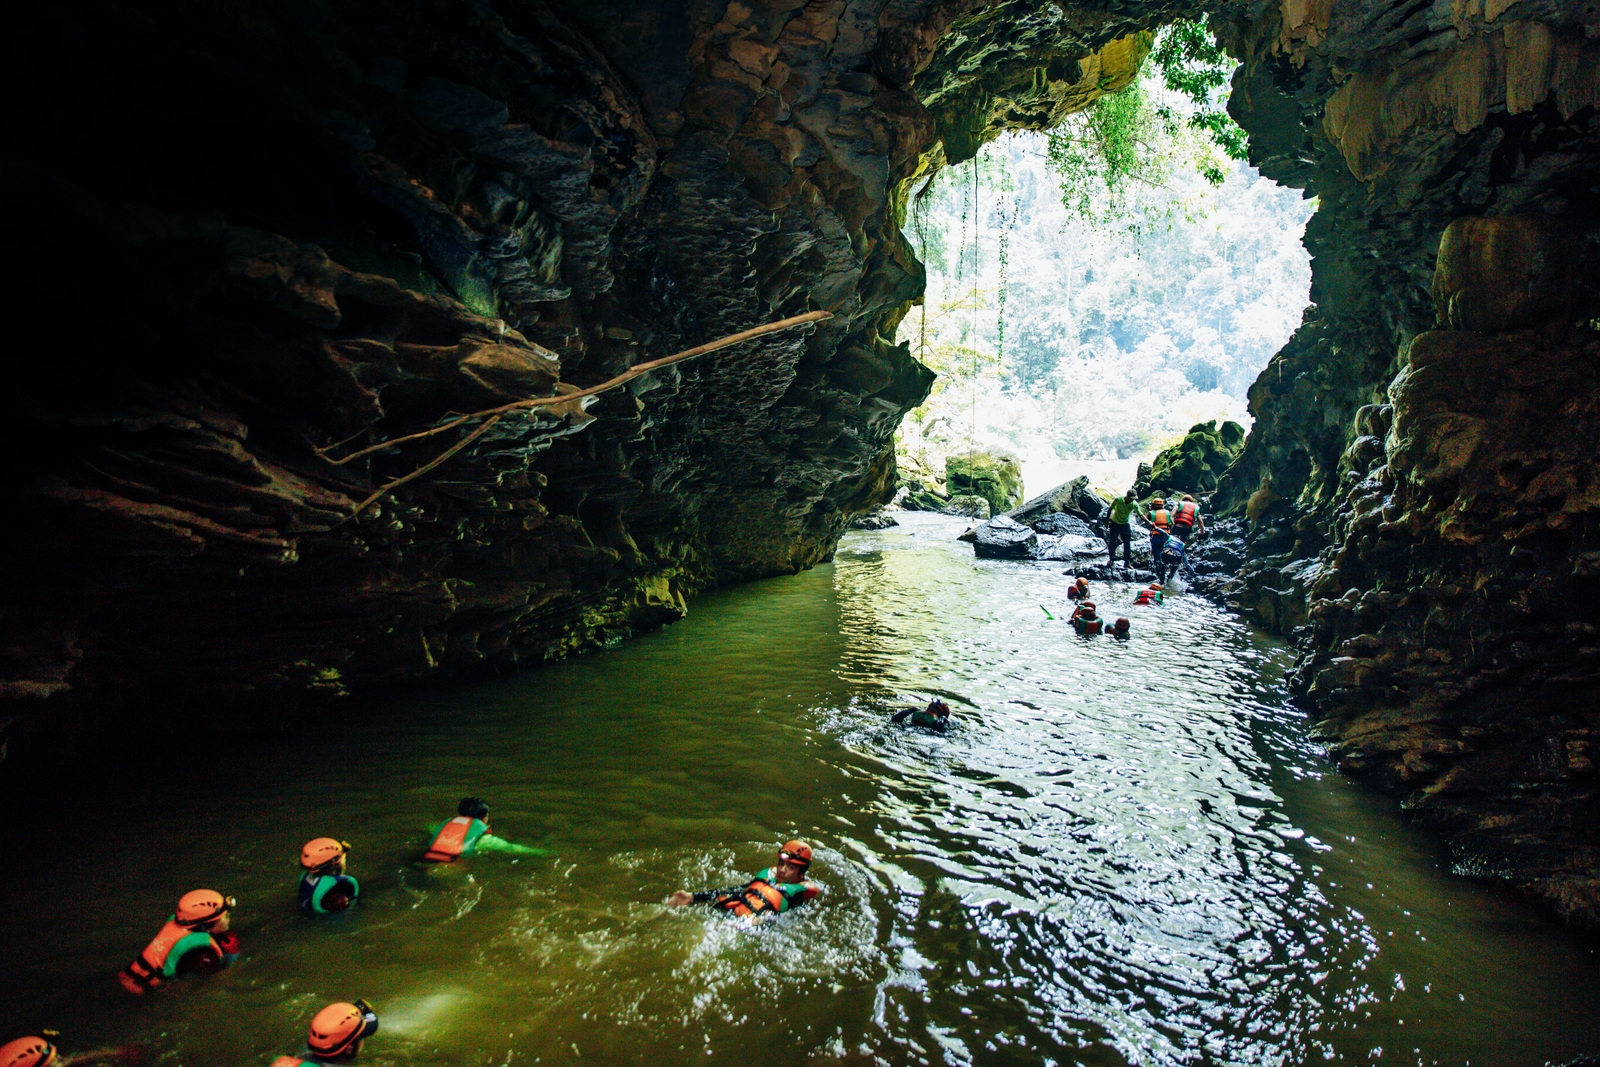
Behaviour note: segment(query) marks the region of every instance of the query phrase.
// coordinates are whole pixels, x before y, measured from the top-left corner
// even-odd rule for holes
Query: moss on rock
[[[1179,443],[1159,453],[1153,464],[1141,465],[1135,487],[1140,497],[1147,497],[1158,491],[1208,493],[1214,491],[1222,474],[1242,450],[1247,431],[1238,422],[1224,421],[1220,426],[1214,421],[1194,425]]]
[[[969,494],[986,498],[994,514],[1008,510],[1022,501],[1022,474],[1019,457],[1002,450],[974,450],[949,456],[946,460],[946,483],[952,497]]]

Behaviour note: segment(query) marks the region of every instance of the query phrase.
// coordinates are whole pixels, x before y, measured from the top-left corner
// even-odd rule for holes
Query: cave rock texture
[[[1217,0],[1213,3],[1021,0],[68,0],[22,7],[8,28],[0,170],[8,211],[4,592],[0,592],[0,721],[12,742],[252,722],[352,688],[549,659],[681,616],[687,595],[716,581],[791,572],[827,558],[846,524],[894,494],[893,430],[933,380],[892,337],[924,279],[899,226],[914,185],[1005,128],[1042,129],[1132,80],[1159,24],[1203,12],[1241,65],[1230,104],[1264,173],[1321,199],[1305,239],[1314,256],[1313,309],[1250,393],[1256,425],[1214,502],[1248,518],[1248,558],[1229,595],[1299,643],[1297,682],[1345,769],[1374,774],[1453,840],[1460,869],[1511,877],[1581,924],[1600,921],[1600,813],[1593,799],[1600,659],[1600,500],[1596,234],[1600,221],[1600,10],[1589,0]],[[623,390],[508,415],[447,460],[358,512],[360,502],[464,438],[471,425],[336,463],[350,453],[525,397],[559,398],[640,362],[810,309],[834,318],[640,377]]]
[[[1071,14],[1052,4],[954,2],[554,0],[69,0],[24,8],[7,35],[1,180],[10,203],[4,565],[0,610],[0,728],[26,742],[256,722],[354,688],[552,659],[682,616],[687,595],[717,581],[794,572],[829,557],[846,523],[894,495],[893,431],[934,377],[891,340],[923,277],[899,226],[910,187],[1004,126],[1043,127],[1131,81],[1168,6],[1128,2]],[[356,451],[526,397],[559,397],[653,358],[812,309],[834,318],[642,376],[616,392],[508,415],[443,464],[359,509],[384,484],[428,464],[480,423],[336,463]]]
[[[1534,893],[1575,925],[1600,929],[1600,817],[1594,765],[1600,734],[1600,273],[1596,268],[1600,215],[1600,9],[1592,4],[1461,0],[1429,6],[1343,0],[1291,1],[1231,24],[1230,45],[1243,60],[1230,107],[1251,133],[1252,156],[1267,175],[1321,197],[1305,239],[1313,255],[1313,309],[1250,391],[1255,427],[1217,502],[1245,513],[1250,529],[1247,561],[1228,591],[1234,603],[1295,638],[1301,657],[1293,683],[1314,714],[1339,766],[1398,791],[1408,812],[1446,834],[1456,871],[1502,877]]]

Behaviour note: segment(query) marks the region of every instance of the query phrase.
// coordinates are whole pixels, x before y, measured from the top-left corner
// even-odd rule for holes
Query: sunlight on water
[[[608,652],[500,682],[355,706],[333,722],[90,798],[51,821],[12,827],[12,854],[33,856],[4,885],[10,967],[0,974],[0,1005],[13,1028],[61,1027],[67,1048],[141,1039],[168,1064],[250,1064],[297,1051],[308,1017],[331,999],[371,998],[384,1020],[363,1064],[762,1063],[1280,1065],[1314,1063],[1537,1064],[1600,1048],[1595,956],[1501,892],[1449,877],[1427,841],[1401,827],[1390,804],[1329,773],[1281,688],[1288,656],[1197,596],[1133,608],[1133,587],[1096,587],[1103,614],[1133,619],[1132,642],[1076,638],[1060,620],[1069,578],[1054,565],[974,561],[956,520],[909,514],[900,528],[847,537],[833,566],[703,597],[688,621]],[[244,957],[230,972],[134,1002],[112,977],[155,931],[179,894],[202,884],[237,894]],[[728,885],[771,863],[777,844],[798,834],[814,841],[821,900],[761,929],[660,904],[674,888]],[[303,840],[323,833],[349,838],[364,897],[349,914],[308,922],[294,911],[295,858]],[[496,833],[551,851],[539,858],[485,855],[445,868],[414,865],[426,830],[469,792],[488,798]],[[890,712],[936,693],[954,706],[957,724],[945,736],[887,725]]]

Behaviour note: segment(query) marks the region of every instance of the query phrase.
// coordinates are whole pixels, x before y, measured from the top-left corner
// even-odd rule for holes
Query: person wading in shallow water
[[[746,885],[696,892],[681,890],[673,893],[666,902],[671,908],[705,903],[733,915],[761,920],[801,906],[820,894],[820,887],[805,879],[813,857],[811,847],[794,839],[782,846],[776,866],[762,870]]]
[[[459,801],[457,817],[429,828],[434,838],[422,858],[427,862],[448,863],[480,851],[494,851],[522,855],[546,855],[545,850],[519,845],[493,835],[488,824],[489,807],[482,798],[468,797]]]
[[[273,1061],[271,1067],[314,1067],[355,1062],[364,1040],[379,1029],[378,1015],[366,1001],[358,999],[354,1004],[341,1002],[327,1006],[316,1015],[310,1025],[307,1042],[310,1058],[280,1057]]]
[[[132,994],[140,995],[182,974],[212,974],[234,961],[239,953],[239,937],[229,931],[231,910],[237,901],[210,890],[197,890],[182,896],[176,910],[149,945],[119,975],[119,983]]]
[[[1150,526],[1149,538],[1153,565],[1159,572],[1161,555],[1171,531],[1171,513],[1167,510],[1163,497],[1154,497],[1149,508],[1143,513]]]
[[[1069,620],[1075,631],[1082,636],[1094,636],[1102,633],[1103,621],[1097,614],[1096,605],[1091,601],[1083,601]]]
[[[1125,566],[1131,569],[1133,565],[1131,557],[1131,518],[1138,506],[1134,489],[1130,488],[1124,497],[1113,501],[1109,508],[1107,537],[1108,545],[1108,566],[1114,565],[1119,540],[1122,546]]]
[[[911,725],[942,731],[947,728],[951,711],[949,705],[943,701],[936,698],[924,709],[908,708],[894,714],[891,718],[892,723],[898,724],[909,718]]]

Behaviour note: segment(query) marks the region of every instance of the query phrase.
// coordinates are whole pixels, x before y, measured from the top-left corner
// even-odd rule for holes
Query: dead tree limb
[[[435,469],[483,435],[505,415],[517,411],[562,404],[613,390],[646,373],[748,340],[805,324],[829,319],[833,316],[828,311],[814,311],[727,336],[700,346],[631,367],[621,374],[600,384],[557,396],[525,399],[490,409],[467,414],[427,430],[393,439],[360,450],[332,463],[342,465],[362,456],[409,441],[419,439],[449,430],[476,419],[486,420],[480,426],[428,463],[401,477],[384,484],[352,509],[352,517],[358,515],[381,497],[396,488]],[[339,447],[340,442],[316,451],[325,458],[326,451]]]
[[[790,329],[800,325],[832,319],[832,313],[825,311],[813,311],[727,336],[706,344],[655,360],[636,365],[619,375],[600,384],[562,395],[521,400],[494,408],[463,415],[427,430],[392,439],[361,449],[341,459],[329,461],[337,465],[342,465],[361,457],[402,443],[444,432],[476,419],[544,406],[551,406],[611,391],[646,373],[758,337]],[[340,442],[315,450],[326,459],[326,452],[338,447]]]

